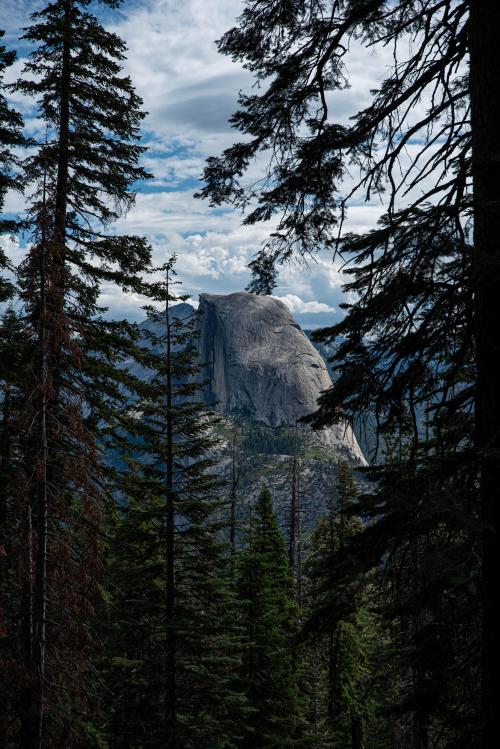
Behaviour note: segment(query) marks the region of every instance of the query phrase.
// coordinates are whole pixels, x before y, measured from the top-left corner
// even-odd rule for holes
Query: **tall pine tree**
[[[498,118],[493,109],[500,83],[495,31],[500,5],[492,0],[368,0],[364,2],[280,3],[247,1],[236,26],[219,40],[219,50],[246,65],[260,83],[259,89],[242,96],[232,122],[246,137],[207,163],[205,195],[216,205],[227,201],[247,211],[247,225],[277,216],[277,226],[251,265],[254,272],[253,291],[271,293],[279,263],[325,249],[342,258],[350,298],[343,321],[317,334],[319,340],[341,341],[335,352],[335,387],[323,395],[314,423],[318,426],[375,412],[378,436],[394,431],[406,411],[411,431],[409,456],[373,473],[376,489],[360,508],[374,523],[354,544],[349,557],[364,567],[413,551],[413,564],[391,567],[406,611],[420,632],[408,658],[420,674],[414,696],[405,703],[413,713],[416,702],[450,733],[449,742],[462,741],[465,747],[495,742],[496,722],[491,697],[498,665],[498,641],[493,607],[498,549],[499,400],[493,360],[500,349],[498,326],[492,325],[500,283],[497,160]],[[392,64],[366,105],[345,122],[336,117],[336,94],[349,84],[348,65],[353,41],[370,49],[394,48]],[[344,220],[354,194],[367,200],[381,196],[386,211],[373,231],[357,234],[346,233]],[[256,156],[263,157],[265,177],[256,184],[243,177]],[[481,660],[484,710],[478,714],[476,697]],[[422,411],[430,427],[426,441],[418,422]],[[483,607],[483,648],[480,656],[479,606]],[[436,556],[436,565],[429,576],[429,560]],[[359,175],[348,187],[344,177]]]
[[[166,746],[181,749],[192,747],[220,749],[236,746],[244,722],[246,700],[237,683],[241,656],[241,635],[223,516],[223,486],[215,471],[213,455],[217,447],[214,431],[215,421],[200,399],[201,382],[196,341],[196,319],[187,305],[172,306],[172,302],[184,300],[174,293],[174,258],[163,268],[168,280],[157,285],[157,300],[166,306],[161,312],[151,309],[148,337],[151,348],[149,391],[134,404],[136,444],[128,459],[130,469],[125,478],[122,508],[111,548],[110,575],[111,590],[110,625],[105,638],[106,656],[104,666],[108,693],[104,734],[109,736],[112,747]]]
[[[19,155],[15,150],[25,145],[25,140],[22,131],[23,121],[21,115],[9,105],[4,92],[4,76],[7,69],[12,65],[16,58],[15,51],[8,51],[4,45],[0,44],[0,239],[4,234],[16,232],[18,226],[15,220],[5,218],[2,214],[6,195],[9,189],[20,189],[22,182],[19,175],[18,164]],[[13,292],[12,284],[7,281],[2,274],[0,278],[0,302],[5,301]],[[0,272],[7,267],[8,262],[3,248],[0,244]],[[0,29],[0,42],[4,36],[5,32]]]
[[[292,746],[296,737],[299,702],[293,641],[297,626],[297,616],[292,579],[284,539],[279,530],[269,489],[263,488],[251,516],[245,548],[239,553],[237,578],[239,594],[243,608],[243,622],[246,632],[245,648],[241,676],[243,688],[253,711],[246,724],[243,739],[238,745],[242,747],[283,748]]]
[[[99,423],[109,425],[113,415],[113,398],[120,398],[119,375],[115,366],[122,353],[127,325],[105,323],[98,301],[101,282],[114,282],[123,288],[144,289],[139,275],[149,264],[150,251],[144,239],[106,234],[106,226],[134,203],[133,183],[147,176],[137,162],[144,149],[138,144],[138,131],[143,115],[130,79],[120,73],[126,47],[116,35],[105,30],[87,9],[91,0],[55,0],[33,16],[25,37],[35,48],[15,89],[38,100],[40,118],[46,124],[47,138],[24,163],[24,174],[32,197],[28,213],[31,229],[31,247],[19,271],[28,364],[19,427],[21,431],[17,503],[21,539],[17,563],[22,613],[19,642],[12,645],[21,668],[17,682],[19,717],[12,716],[20,747],[85,744],[89,713],[88,660],[95,646],[92,624],[101,571],[99,531],[103,480]],[[105,4],[116,8],[118,3],[111,0]]]

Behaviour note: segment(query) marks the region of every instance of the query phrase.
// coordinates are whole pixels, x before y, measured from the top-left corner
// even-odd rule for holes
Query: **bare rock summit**
[[[300,418],[315,411],[319,395],[333,385],[324,361],[292,316],[286,305],[276,298],[244,292],[225,295],[201,294],[199,307],[200,335],[200,359],[205,365],[204,377],[209,383],[206,393],[207,402],[226,415],[240,415],[273,427],[295,424]],[[349,424],[343,423],[325,429],[316,434],[319,441],[326,447],[346,453],[356,464],[366,462]]]

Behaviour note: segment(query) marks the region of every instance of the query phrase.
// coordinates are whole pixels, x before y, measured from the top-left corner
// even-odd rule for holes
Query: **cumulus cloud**
[[[143,100],[148,115],[144,126],[153,136],[168,141],[171,137],[181,138],[206,154],[218,141],[227,140],[228,128],[227,119],[235,108],[239,90],[251,83],[250,75],[239,66],[217,53],[215,42],[234,22],[243,5],[233,0],[184,0],[181,4],[176,0],[147,0],[123,10],[127,13],[114,28],[126,41],[129,50],[127,68]]]
[[[257,226],[241,227],[241,215],[230,208],[211,209],[208,204],[193,198],[207,156],[216,155],[241,135],[229,127],[228,118],[236,108],[239,90],[250,91],[252,76],[239,64],[217,53],[215,42],[234,23],[244,4],[237,0],[126,0],[117,12],[107,11],[96,2],[94,11],[104,13],[104,22],[125,40],[129,50],[126,66],[148,113],[144,123],[144,142],[149,149],[142,161],[155,178],[139,188],[135,207],[112,227],[111,231],[145,235],[152,244],[155,263],[159,265],[174,251],[178,254],[178,270],[186,291],[196,297],[200,292],[227,293],[245,288],[249,281],[248,263],[275,227],[274,220]],[[311,325],[330,324],[343,300],[341,265],[322,252],[308,266],[293,264],[282,266],[276,293],[290,308],[300,323]],[[390,51],[375,55],[354,41],[348,61],[352,87],[330,95],[328,101],[331,117],[344,122],[369,101],[370,93],[391,63]],[[1,0],[0,23],[7,27],[9,43],[14,46],[21,27],[29,23],[28,14],[42,4],[42,0]],[[143,300],[105,287],[101,301],[110,308],[109,314],[141,319]],[[374,226],[383,209],[380,204],[356,204],[349,209],[346,228],[359,233]],[[24,113],[29,134],[39,137],[43,128],[32,102],[17,94],[14,102]],[[28,48],[17,42],[20,58],[8,78],[14,80],[19,74]],[[7,210],[14,213],[22,210],[25,202],[21,195],[8,197]],[[249,179],[258,174],[261,167],[254,163]],[[18,259],[23,247],[9,247]]]
[[[325,312],[335,313],[335,309],[326,303],[319,302],[314,300],[312,301],[305,301],[293,294],[288,294],[284,296],[275,296],[289,308],[292,313],[313,313],[313,314]]]

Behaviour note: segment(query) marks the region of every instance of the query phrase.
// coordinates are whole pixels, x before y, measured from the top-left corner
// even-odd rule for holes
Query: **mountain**
[[[245,292],[226,295],[201,294],[198,310],[186,303],[171,307],[172,316],[181,319],[195,315],[198,329],[197,343],[202,371],[201,380],[208,383],[203,392],[205,402],[222,416],[217,431],[222,443],[217,456],[220,471],[230,478],[233,472],[233,445],[236,445],[235,463],[238,475],[238,494],[240,498],[240,515],[255,501],[263,484],[269,486],[285,532],[290,499],[294,453],[300,464],[299,492],[304,527],[310,527],[324,510],[326,498],[334,491],[337,462],[346,459],[355,467],[365,465],[366,461],[350,426],[344,422],[315,432],[297,421],[316,409],[318,396],[333,385],[325,361],[295,320],[284,303],[272,297]],[[152,332],[158,338],[165,334],[162,318],[141,323],[141,330]],[[147,377],[148,372],[131,365],[136,375]]]
[[[225,295],[201,294],[198,312],[200,323],[200,360],[205,364],[203,376],[209,384],[205,394],[207,402],[223,414],[241,417],[273,427],[292,426],[302,417],[316,411],[318,396],[333,385],[325,362],[297,323],[284,303],[273,297],[244,292]],[[364,463],[364,458],[351,428],[343,423],[318,432],[317,437],[323,444],[348,454],[354,463]]]

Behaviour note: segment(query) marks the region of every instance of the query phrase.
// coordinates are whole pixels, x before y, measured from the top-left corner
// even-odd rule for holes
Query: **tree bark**
[[[44,175],[42,220],[40,246],[39,358],[38,387],[40,395],[38,402],[38,416],[39,428],[36,448],[35,477],[32,494],[36,515],[36,553],[34,564],[32,643],[30,649],[30,684],[26,693],[25,706],[21,720],[21,749],[41,749],[44,742],[44,709],[46,674],[45,656],[47,635],[47,572],[49,509],[50,462],[51,442],[50,413],[57,410],[57,371],[60,366],[61,339],[58,323],[64,313],[64,288],[67,194],[69,159],[69,137],[71,68],[71,17],[74,0],[66,0],[64,7],[64,33],[60,84],[61,92],[58,128],[58,156],[54,222],[53,232],[49,235],[46,213],[46,175]],[[49,397],[49,390],[53,384],[53,393]]]
[[[498,535],[499,513],[498,495],[500,487],[500,399],[498,375],[498,362],[500,358],[500,329],[498,312],[500,297],[500,118],[498,114],[498,103],[500,99],[500,51],[498,37],[500,25],[500,3],[496,0],[470,0],[470,84],[472,115],[472,171],[473,175],[475,328],[477,352],[476,446],[480,469],[480,492],[483,529],[482,591],[483,637],[482,668],[483,722],[483,747],[495,746],[497,735],[497,716],[493,701],[498,670],[499,642],[496,617],[497,585],[500,549]]]
[[[364,749],[363,738],[363,725],[362,720],[355,708],[351,708],[351,745],[352,749]]]
[[[292,465],[292,479],[290,509],[289,542],[289,559],[290,571],[293,576],[296,600],[300,603],[302,596],[302,579],[301,538],[300,495],[299,477],[300,469],[299,444],[298,441],[298,428],[295,424],[294,435],[294,449]]]
[[[233,559],[236,552],[236,515],[237,493],[240,475],[240,468],[237,464],[236,454],[237,446],[237,434],[235,429],[233,433],[232,444],[232,471],[231,484],[230,507],[230,545],[231,555]]]
[[[177,749],[177,717],[176,655],[175,608],[176,604],[175,575],[175,515],[174,468],[173,420],[173,397],[171,321],[169,302],[167,298],[166,307],[166,322],[167,326],[166,349],[166,398],[167,404],[166,427],[166,515],[165,519],[166,527],[165,553],[166,557],[166,578],[165,583],[167,646],[166,653],[166,721],[167,737],[166,746],[170,749]],[[169,293],[169,278],[167,270],[167,297]]]

